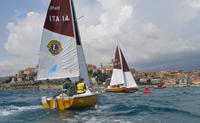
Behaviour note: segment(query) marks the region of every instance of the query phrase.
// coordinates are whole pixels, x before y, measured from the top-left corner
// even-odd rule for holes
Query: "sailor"
[[[76,89],[78,94],[82,94],[86,92],[86,86],[84,82],[84,79],[83,78],[79,78],[81,79],[77,82],[76,87]]]
[[[65,93],[69,96],[71,96],[75,95],[76,90],[75,92],[75,86],[72,82],[70,78],[66,78],[65,83],[63,85],[63,89]]]

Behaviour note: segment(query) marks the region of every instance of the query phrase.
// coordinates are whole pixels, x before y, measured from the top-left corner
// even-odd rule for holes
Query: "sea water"
[[[4,91],[0,91],[0,123],[83,123],[146,123],[200,123],[200,88],[196,87],[185,87],[181,88],[175,88],[155,89],[151,89],[152,93],[150,94],[143,94],[142,88],[137,92],[133,94],[100,94],[97,104],[93,107],[85,109],[79,110],[68,110],[64,111],[50,110],[46,110],[42,109],[40,102],[43,95],[52,95],[57,93],[56,91],[26,90]]]

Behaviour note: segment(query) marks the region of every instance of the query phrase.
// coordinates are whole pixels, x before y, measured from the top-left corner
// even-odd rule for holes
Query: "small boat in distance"
[[[73,0],[51,0],[48,10],[46,20],[44,26],[41,44],[40,50],[39,61],[38,73],[37,78],[39,80],[51,80],[69,78],[73,79],[75,81],[79,81],[80,78],[83,78],[86,85],[86,92],[82,94],[75,94],[70,96],[63,92],[59,95],[55,97],[50,97],[42,96],[42,106],[46,109],[52,109],[56,108],[60,110],[70,109],[75,108],[83,108],[92,106],[96,104],[97,100],[98,94],[88,89],[89,84],[90,86],[90,81],[87,70],[85,58],[82,46],[81,41],[75,10],[73,3]]]
[[[145,94],[149,94],[152,93],[150,89],[148,88],[150,87],[144,87],[143,93]]]
[[[166,88],[166,85],[163,83],[160,84],[152,86],[155,88],[153,89],[161,89]]]
[[[114,58],[113,69],[110,84],[105,90],[105,92],[110,93],[108,92],[115,93],[133,93],[137,91],[138,89],[138,87],[135,80],[134,79],[130,70],[129,69],[128,65],[122,52],[120,47],[118,46],[117,46],[115,54],[115,60]]]

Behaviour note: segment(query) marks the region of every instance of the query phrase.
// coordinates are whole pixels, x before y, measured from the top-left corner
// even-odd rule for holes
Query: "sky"
[[[119,44],[130,67],[142,71],[176,70],[179,69],[189,71],[195,69],[200,69],[200,5],[200,0],[74,0],[76,9],[77,17],[84,17],[78,20],[83,46],[87,63],[98,65],[101,63],[108,63],[113,59],[116,46]],[[36,66],[38,62],[39,47],[41,42],[42,30],[49,2],[49,0],[3,0],[0,6],[0,70],[0,76],[3,76],[15,74],[18,70],[23,69],[29,66],[32,67]]]

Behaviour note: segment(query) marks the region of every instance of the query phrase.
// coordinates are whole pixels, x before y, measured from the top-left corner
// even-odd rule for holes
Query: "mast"
[[[122,52],[120,47],[118,46],[119,51],[118,49],[120,58],[121,64],[121,68],[123,72],[122,71],[123,76],[123,80],[125,87],[127,85],[124,73],[124,69],[123,65],[124,67],[123,62],[124,62],[122,58]]]
[[[123,73],[124,85],[127,86],[127,81],[126,77],[125,72],[129,71],[129,69],[126,61],[123,55],[121,48],[118,49],[120,49],[120,53],[121,63]]]
[[[121,50],[119,46],[117,46],[119,54],[120,62],[121,68],[123,72],[123,63],[122,59]]]
[[[79,64],[80,74],[79,78],[84,78],[84,80],[88,86],[89,85],[91,84],[91,81],[90,81],[87,68],[86,61],[82,45],[81,40],[79,28],[76,15],[75,9],[74,5],[73,0],[70,0],[71,4],[72,13],[73,19],[74,32],[76,40],[77,46],[78,60]]]
[[[79,29],[77,19],[75,10],[73,0],[70,0],[72,13],[73,17],[73,19],[74,25],[73,23],[74,27],[74,31],[76,39],[76,41],[77,45],[81,45],[81,41]]]

